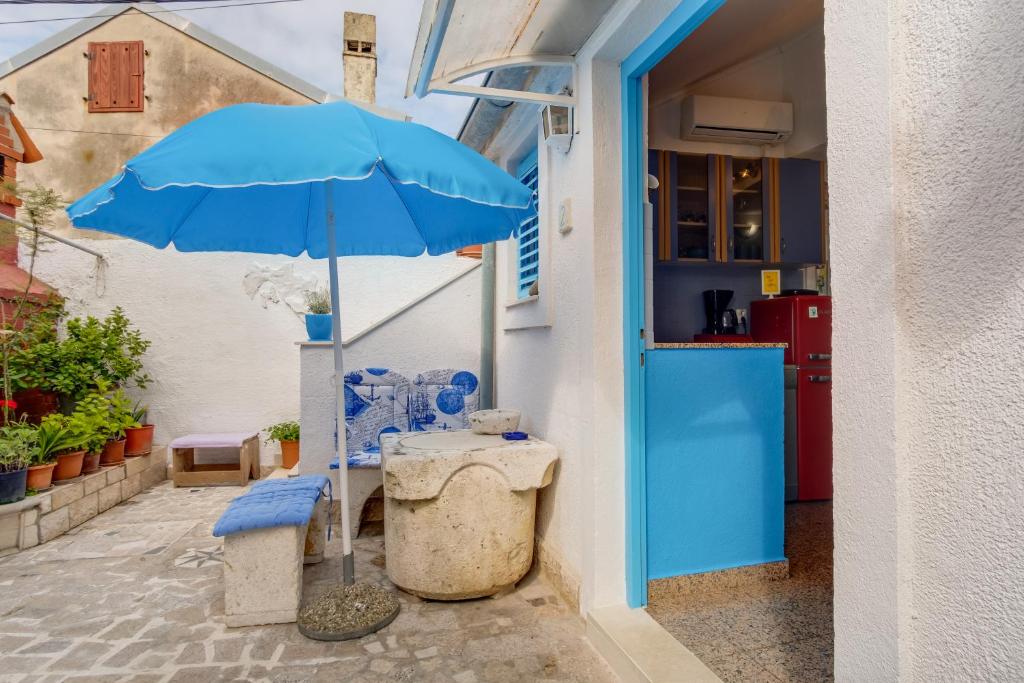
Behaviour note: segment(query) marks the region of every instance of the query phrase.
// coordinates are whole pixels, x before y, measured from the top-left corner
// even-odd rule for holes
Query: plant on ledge
[[[37,446],[37,436],[33,426],[23,423],[12,423],[0,428],[0,504],[16,502],[24,498],[27,490],[27,471]]]
[[[135,386],[145,389],[150,379],[143,369],[142,357],[151,344],[133,327],[121,308],[117,307],[103,320],[92,316],[68,319],[64,339],[51,338],[28,346],[12,360],[12,370],[19,383],[55,391],[73,402],[83,399],[87,394],[101,386],[112,387]]]
[[[299,421],[285,421],[271,426],[266,429],[268,436],[267,442],[276,441],[281,443],[282,467],[289,469],[293,468],[299,461],[299,450],[300,428]]]

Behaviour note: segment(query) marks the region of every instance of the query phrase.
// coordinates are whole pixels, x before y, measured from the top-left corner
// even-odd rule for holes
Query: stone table
[[[510,442],[497,435],[480,435],[468,431],[387,434],[381,437],[385,506],[386,567],[391,581],[413,595],[436,600],[459,600],[497,594],[512,588],[529,570],[533,557],[536,490],[550,484],[557,457],[555,446],[534,438]]]

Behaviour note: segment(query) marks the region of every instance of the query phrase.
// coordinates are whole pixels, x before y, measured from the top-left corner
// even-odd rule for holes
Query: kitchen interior
[[[649,73],[647,84],[648,208],[646,244],[646,405],[649,613],[725,680],[832,680],[832,597],[831,300],[829,295],[825,77],[822,0],[729,0]]]

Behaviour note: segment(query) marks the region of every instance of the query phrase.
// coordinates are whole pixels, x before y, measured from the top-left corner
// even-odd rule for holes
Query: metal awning
[[[574,94],[536,92],[498,88],[459,82],[472,76],[508,68],[559,66],[574,67],[574,55],[596,28],[615,0],[503,0],[499,2],[481,2],[477,0],[424,0],[419,31],[410,69],[406,95],[422,97],[430,93],[465,95],[479,98],[545,104],[574,105]]]

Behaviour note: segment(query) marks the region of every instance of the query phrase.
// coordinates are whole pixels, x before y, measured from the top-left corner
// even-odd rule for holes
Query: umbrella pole
[[[325,188],[328,263],[329,267],[332,322],[332,329],[337,419],[337,445],[339,461],[339,490],[343,551],[343,563],[344,585],[354,584],[354,559],[351,536],[351,524],[349,506],[348,470],[346,450],[344,381],[342,340],[340,320],[340,301],[338,267],[338,255],[331,181],[327,181]]]

